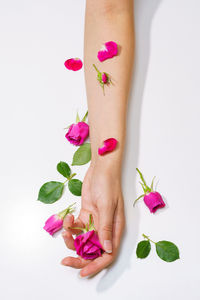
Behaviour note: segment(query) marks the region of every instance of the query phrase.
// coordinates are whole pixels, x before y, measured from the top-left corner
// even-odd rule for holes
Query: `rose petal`
[[[78,146],[82,145],[88,136],[89,134],[89,127],[87,123],[83,122],[78,122],[77,124],[73,124],[69,127],[68,131],[65,136],[70,143],[74,145]]]
[[[116,43],[112,41],[111,41],[104,43],[104,49],[99,51],[98,52],[97,56],[99,60],[100,61],[102,62],[103,61],[113,57],[117,55],[118,53],[118,47]]]
[[[77,71],[81,69],[83,65],[82,61],[80,60],[82,59],[76,58],[73,58],[66,60],[64,64],[65,66],[68,70]]]
[[[110,138],[104,141],[104,146],[98,149],[98,154],[101,155],[105,154],[107,152],[111,152],[116,148],[117,144],[117,140],[114,138]]]
[[[149,209],[151,213],[155,213],[159,208],[161,208],[165,207],[165,204],[161,195],[159,194],[161,193],[155,192],[150,192],[150,193],[144,196],[144,202]]]
[[[57,215],[56,214],[52,215],[50,218],[49,217],[45,223],[45,226],[42,228],[44,229],[51,235],[52,235],[56,232],[61,229],[63,225],[63,220]]]
[[[93,259],[101,255],[103,249],[100,243],[97,235],[95,231],[93,230],[77,236],[74,242],[74,244],[77,254],[81,256],[82,258],[87,259]]]
[[[104,73],[102,73],[102,81],[103,83],[107,83],[108,79],[106,74]]]

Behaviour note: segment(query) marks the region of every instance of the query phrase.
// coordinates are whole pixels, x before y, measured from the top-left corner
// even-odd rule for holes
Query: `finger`
[[[107,253],[112,253],[112,236],[113,224],[114,212],[114,208],[111,206],[103,208],[102,206],[99,210],[99,235],[100,241],[104,249]]]
[[[78,258],[67,256],[69,257],[64,258],[61,262],[62,265],[68,266],[79,269],[82,268],[83,268],[88,265],[91,261],[82,259],[83,258],[77,257]]]
[[[63,225],[64,229],[72,234],[76,234],[81,233],[81,230],[73,229],[69,228],[72,227],[79,227],[84,228],[84,225],[82,221],[78,218],[74,221],[74,216],[70,214],[68,214],[64,219]]]
[[[123,207],[118,206],[115,212],[114,220],[113,225],[113,253],[115,257],[118,251],[120,246],[120,242],[122,237],[123,231],[124,233],[125,221],[124,212]]]
[[[97,258],[88,264],[89,265],[84,266],[80,272],[80,276],[82,277],[91,276],[89,275],[94,275],[102,270],[108,266],[113,262],[113,256],[106,253],[103,253],[103,255]]]
[[[64,240],[65,244],[67,247],[68,248],[72,250],[75,250],[74,241],[74,240],[71,233],[67,231],[63,231],[62,234],[62,236]]]
[[[73,225],[74,221],[74,216],[71,214],[67,214],[69,215],[65,215],[67,216],[65,217],[63,222],[63,226],[66,231],[70,231],[69,227],[71,227]]]

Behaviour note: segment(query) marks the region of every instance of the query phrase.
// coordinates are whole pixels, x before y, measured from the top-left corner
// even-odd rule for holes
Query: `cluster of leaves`
[[[162,240],[164,241],[155,242],[150,239],[149,238],[149,237],[143,234],[144,240],[138,243],[137,247],[136,252],[137,257],[142,259],[146,258],[149,254],[151,250],[151,244],[150,242],[154,243],[155,245],[157,255],[163,260],[167,262],[172,262],[180,258],[179,256],[179,252],[178,248],[174,243],[167,241]]]
[[[71,169],[67,163],[62,161],[57,164],[57,171],[67,179],[63,182],[53,181],[47,182],[43,184],[39,191],[38,198],[38,200],[46,204],[51,204],[55,202],[61,198],[63,194],[66,185],[67,185],[69,190],[73,195],[77,196],[81,196],[82,184],[82,183],[79,179],[75,179],[72,177],[76,176],[76,173],[72,173]],[[81,145],[74,154],[73,157],[72,165],[75,166],[87,164],[91,159],[91,147],[90,143],[86,143],[82,145]]]
[[[43,184],[39,191],[38,200],[46,204],[51,204],[55,202],[61,198],[63,194],[66,183],[67,183],[69,191],[74,195],[79,196],[81,196],[82,184],[82,182],[78,179],[73,179],[73,178],[76,174],[77,173],[72,173],[70,168],[68,164],[62,161],[57,164],[57,171],[67,179],[63,182],[53,181],[47,182]]]

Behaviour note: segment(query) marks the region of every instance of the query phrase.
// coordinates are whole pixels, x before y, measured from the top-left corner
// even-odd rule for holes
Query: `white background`
[[[87,106],[83,70],[75,73],[65,70],[63,63],[69,57],[83,57],[83,42],[85,1],[53,0],[0,0],[0,98],[1,102],[0,115],[1,143],[0,170],[1,174],[0,243],[1,300],[18,299],[22,300],[63,299],[126,299],[143,300],[200,299],[200,292],[198,283],[200,238],[198,229],[200,204],[199,192],[200,148],[199,136],[200,92],[199,76],[200,64],[200,2],[196,0],[135,0],[136,32],[136,62],[131,94],[128,118],[128,134],[124,165],[123,184],[126,208],[127,226],[119,258],[114,265],[91,279],[80,279],[77,271],[60,265],[61,259],[71,253],[65,247],[60,235],[52,239],[42,228],[47,217],[63,208],[78,199],[67,192],[61,201],[49,206],[36,201],[39,188],[45,181],[62,179],[56,171],[56,165],[61,159],[70,163],[75,148],[66,142],[63,128],[73,122],[78,108],[80,114],[84,114]],[[166,199],[167,207],[152,216],[142,202],[133,209],[132,202],[141,192],[136,175],[135,167],[140,167],[149,182],[155,174],[159,180],[159,190]],[[142,239],[142,233],[150,235],[153,240],[171,240],[179,246],[181,259],[173,263],[165,263],[157,257],[153,248],[148,258],[142,261],[137,259],[135,253],[137,242]],[[87,166],[83,166],[78,177],[82,180]]]

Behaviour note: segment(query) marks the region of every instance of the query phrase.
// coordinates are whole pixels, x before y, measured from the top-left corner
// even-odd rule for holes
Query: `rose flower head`
[[[140,183],[143,189],[144,193],[135,200],[134,204],[141,198],[145,199],[144,200],[144,202],[149,209],[151,213],[155,213],[159,208],[161,208],[165,207],[165,203],[161,195],[161,194],[156,191],[154,191],[153,185],[155,177],[153,179],[150,187],[147,185],[142,174],[138,168],[136,168],[136,169],[140,176],[141,182]]]
[[[89,220],[89,224],[86,224],[85,228],[77,227],[71,227],[71,229],[78,229],[83,231],[83,233],[77,236],[74,241],[74,245],[76,250],[76,253],[83,258],[87,260],[95,259],[96,258],[102,255],[103,251],[104,251],[102,246],[100,243],[97,233],[95,229],[94,224],[92,221],[92,216],[90,213]]]
[[[77,112],[76,123],[71,124],[68,128],[68,131],[65,136],[68,141],[72,144],[76,146],[78,146],[82,145],[89,135],[89,126],[85,121],[87,117],[88,112],[87,111],[81,122],[78,114]]]
[[[73,205],[76,203],[73,203],[73,204],[69,206],[64,210],[58,213],[53,215],[46,220],[45,225],[43,228],[51,235],[53,235],[53,234],[61,229],[62,229],[63,225],[63,221],[65,216],[70,213],[74,212],[74,210]]]

